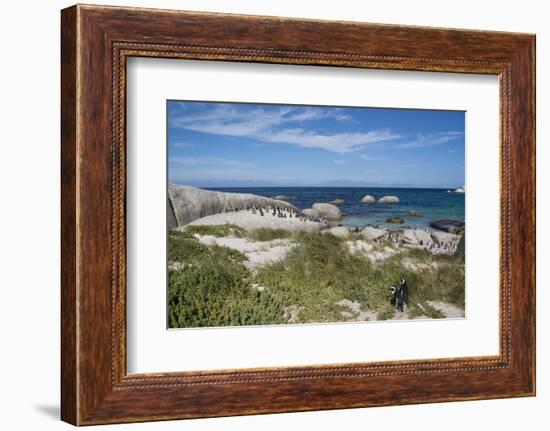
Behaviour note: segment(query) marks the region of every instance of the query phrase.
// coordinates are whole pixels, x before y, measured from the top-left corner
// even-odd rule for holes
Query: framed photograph
[[[535,36],[522,34],[80,5],[62,10],[62,338],[62,420],[82,425],[528,396],[535,395]]]

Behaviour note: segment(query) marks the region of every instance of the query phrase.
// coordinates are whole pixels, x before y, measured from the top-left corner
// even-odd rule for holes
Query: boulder
[[[261,207],[273,206],[284,207],[289,209],[298,210],[292,205],[285,202],[251,194],[211,191],[188,186],[173,184],[169,184],[168,189],[168,198],[169,202],[168,209],[168,227],[173,228],[179,226],[183,226],[195,220],[211,215],[232,211],[242,210],[254,206]]]
[[[276,195],[269,198],[271,199],[283,201],[292,200],[296,198],[294,196],[280,195]]]
[[[309,208],[310,209],[303,209],[301,213],[305,216],[313,218],[316,218],[320,216],[319,212],[317,210]]]
[[[403,242],[407,244],[413,245],[426,246],[428,242],[432,240],[431,234],[424,230],[418,229],[405,229],[402,236]]]
[[[338,199],[335,199],[329,202],[331,204],[337,205],[341,205],[345,203],[345,200],[340,198],[336,198]]]
[[[250,210],[241,210],[239,211],[229,212],[210,215],[193,221],[188,225],[193,226],[216,225],[235,225],[241,227],[249,232],[255,230],[264,228],[271,229],[282,229],[291,232],[305,231],[306,232],[316,232],[324,230],[328,227],[327,223],[301,219],[298,217],[284,217],[273,216],[271,212],[266,212],[263,217],[257,212]],[[221,246],[219,238],[215,242]],[[184,230],[186,227],[179,227],[178,230]]]
[[[445,243],[449,242],[453,243],[457,243],[460,241],[460,237],[461,236],[450,233],[437,231],[431,232],[431,236],[436,243]]]
[[[465,234],[460,238],[458,245],[457,246],[456,254],[457,254],[463,257],[465,256]]]
[[[376,202],[376,200],[373,196],[369,195],[365,195],[361,200],[362,203],[371,204]]]
[[[403,218],[399,217],[391,217],[386,219],[386,223],[397,224],[404,224],[405,222],[405,220]]]
[[[376,240],[386,235],[386,230],[376,228],[371,226],[367,226],[360,231],[361,236],[362,236],[366,239],[371,241]]]
[[[388,204],[399,203],[399,198],[395,196],[385,196],[378,199],[378,203],[384,204]]]
[[[200,242],[205,245],[209,246],[213,246],[217,245],[217,242],[215,237],[207,235],[204,236],[200,237],[199,238],[199,242]]]
[[[454,234],[463,234],[465,229],[465,223],[461,221],[451,220],[445,219],[441,220],[433,221],[429,223],[430,227],[442,231]]]
[[[337,237],[341,238],[345,238],[349,237],[350,233],[349,229],[347,227],[343,226],[336,226],[338,227],[333,227],[329,229],[322,231],[324,233],[329,233]]]
[[[175,214],[174,208],[172,204],[171,200],[169,197],[166,199],[167,205],[167,225],[169,229],[172,229],[178,227],[178,223]]]
[[[324,217],[328,220],[336,221],[342,218],[341,212],[337,206],[327,203],[316,203],[311,207],[318,212],[320,217]]]

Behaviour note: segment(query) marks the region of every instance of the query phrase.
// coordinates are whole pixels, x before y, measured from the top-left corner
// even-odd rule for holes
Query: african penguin
[[[395,306],[397,301],[397,288],[394,286],[390,286],[391,296],[390,300],[390,304],[393,306]]]
[[[404,303],[408,303],[409,295],[409,291],[407,282],[405,278],[403,277],[401,277],[401,281],[399,291],[399,293],[402,298]]]

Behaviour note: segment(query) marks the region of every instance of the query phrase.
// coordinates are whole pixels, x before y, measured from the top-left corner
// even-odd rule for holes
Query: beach
[[[169,256],[169,321],[171,327],[228,326],[448,318],[464,318],[464,236],[463,195],[455,196],[445,190],[353,190],[341,188],[314,191],[303,188],[204,190],[184,186],[170,185],[169,210],[175,211],[172,218],[186,222],[171,227],[168,238]],[[402,312],[390,304],[390,286],[400,284],[401,277],[406,279],[410,289],[410,298]],[[192,212],[178,214],[174,208],[189,209],[192,200]]]
[[[404,217],[407,227],[423,229],[427,228],[431,230],[429,223],[436,220],[448,219],[464,222],[465,208],[465,195],[458,193],[449,193],[447,188],[434,189],[430,188],[413,188],[351,187],[266,187],[228,188],[216,188],[216,190],[228,193],[248,193],[264,197],[282,196],[290,198],[284,201],[302,210],[309,208],[314,204],[320,202],[330,203],[339,200],[338,207],[345,215],[341,224],[352,227],[364,227],[369,224],[385,227],[393,227],[385,220],[393,216]],[[361,202],[362,198],[369,195],[377,198],[390,195],[396,195],[399,199],[399,203],[392,205],[374,203],[366,205]],[[409,211],[416,211],[418,215],[414,217],[408,216]]]

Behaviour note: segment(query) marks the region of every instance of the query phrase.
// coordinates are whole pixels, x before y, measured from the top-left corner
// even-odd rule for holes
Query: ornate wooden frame
[[[62,374],[61,419],[76,425],[375,406],[535,395],[535,35],[261,17],[79,5],[62,10],[61,46],[62,50],[62,183]],[[470,357],[430,360],[256,369],[128,375],[125,366],[125,64],[129,56],[138,56],[252,62],[492,74],[500,76],[501,136],[501,306],[500,355],[493,357]]]

